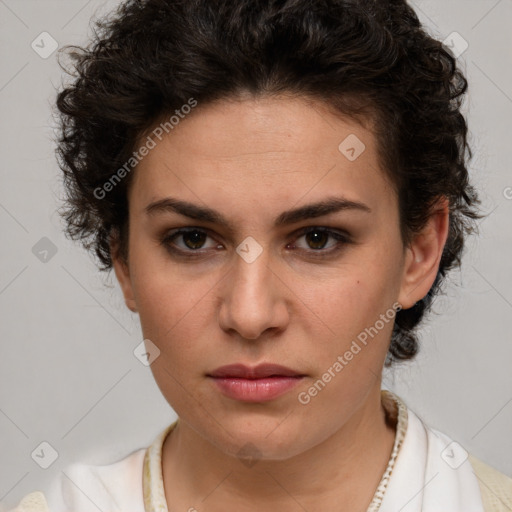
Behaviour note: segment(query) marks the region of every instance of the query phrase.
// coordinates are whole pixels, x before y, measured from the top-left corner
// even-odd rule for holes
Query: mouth
[[[207,375],[224,395],[234,400],[249,402],[263,402],[271,400],[284,394],[296,386],[306,375],[280,365],[272,364],[262,364],[255,367],[250,367],[240,364],[234,364],[220,367]]]

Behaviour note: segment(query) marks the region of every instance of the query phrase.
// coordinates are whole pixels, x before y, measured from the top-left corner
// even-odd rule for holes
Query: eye
[[[302,250],[305,250],[309,252],[318,252],[322,254],[328,253],[328,254],[336,252],[351,241],[350,240],[349,236],[340,232],[321,227],[310,227],[299,232],[297,240],[304,238],[307,247],[298,247]],[[333,241],[329,246],[327,245],[329,238]]]
[[[214,243],[208,247],[204,246],[205,242],[209,237],[208,233],[204,230],[196,228],[188,228],[186,229],[180,229],[167,234],[162,240],[162,244],[170,251],[174,253],[188,253],[199,252],[199,249],[206,249],[218,247],[220,244]],[[183,242],[182,246],[174,242],[179,238]]]

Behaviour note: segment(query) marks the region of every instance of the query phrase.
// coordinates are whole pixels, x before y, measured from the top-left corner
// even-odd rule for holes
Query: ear
[[[133,312],[137,312],[136,302],[135,302],[129,267],[129,262],[124,259],[120,253],[118,241],[117,239],[112,239],[110,246],[114,271],[124,296],[126,306]]]
[[[435,281],[444,247],[448,236],[449,228],[449,200],[443,196],[434,206],[430,217],[426,225],[414,238],[410,245],[406,248],[406,252],[402,283],[398,300],[404,309],[411,308],[417,302],[425,297]]]

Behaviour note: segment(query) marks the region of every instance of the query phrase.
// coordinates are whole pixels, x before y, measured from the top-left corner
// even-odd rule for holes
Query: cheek
[[[369,260],[361,264],[345,267],[342,271],[314,287],[300,289],[298,294],[307,308],[304,312],[309,311],[308,317],[314,316],[323,321],[326,327],[345,340],[355,335],[370,324],[372,324],[391,307],[395,300],[396,281],[382,262],[376,261],[372,264]]]
[[[215,277],[210,273],[204,273],[200,275],[172,262],[161,247],[156,247],[153,242],[134,244],[130,257],[133,292],[136,300],[142,327],[145,335],[163,336],[176,326],[182,328],[183,324],[190,323],[190,315],[197,317],[198,313],[204,306],[205,295],[215,282]]]
[[[204,317],[204,310],[207,299],[202,292],[202,287],[198,286],[192,289],[190,284],[178,279],[170,280],[153,276],[142,281],[137,288],[137,297],[140,320],[142,329],[145,336],[155,338],[155,343],[168,343],[172,340],[187,338],[188,340],[200,326],[201,312]]]
[[[153,272],[148,272],[137,275],[137,296],[140,322],[144,338],[152,341],[160,351],[159,357],[151,364],[151,370],[157,383],[163,394],[178,411],[190,400],[190,393],[199,396],[200,389],[195,391],[196,377],[204,371],[205,347],[201,347],[201,340],[204,340],[204,333],[208,332],[207,319],[209,309],[208,298],[199,283],[191,284],[189,280],[171,273],[161,276]]]
[[[392,291],[392,283],[382,275],[378,269],[364,266],[364,271],[356,271],[355,267],[348,278],[337,281],[332,287],[317,292],[320,301],[315,310],[324,323],[318,323],[317,336],[313,331],[314,349],[311,343],[305,348],[314,360],[315,378],[309,383],[310,387],[302,390],[309,396],[315,396],[313,401],[319,409],[329,409],[328,416],[331,420],[341,414],[329,408],[329,404],[336,403],[343,404],[349,411],[364,401],[365,395],[374,384],[381,371],[387,353],[395,316],[395,310],[392,306],[395,301]],[[326,383],[325,387],[321,386],[322,391],[318,392],[314,385],[317,378]],[[314,319],[310,312],[309,318]]]

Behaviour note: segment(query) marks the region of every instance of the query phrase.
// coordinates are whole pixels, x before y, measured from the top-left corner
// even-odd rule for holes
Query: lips
[[[275,364],[262,364],[255,367],[250,367],[240,364],[234,364],[217,368],[215,371],[208,375],[215,378],[230,378],[253,379],[260,379],[270,377],[300,377],[304,375],[289,368]]]
[[[211,373],[207,375],[213,382],[218,390],[227,397],[234,400],[244,402],[264,402],[272,400],[286,393],[295,387],[306,376],[298,372],[280,365],[272,364],[262,364],[255,367],[250,367],[240,364],[221,366]]]

